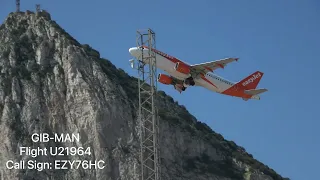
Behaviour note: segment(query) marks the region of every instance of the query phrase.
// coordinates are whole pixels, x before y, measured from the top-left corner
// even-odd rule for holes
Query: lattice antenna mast
[[[16,12],[20,12],[20,0],[16,0]]]
[[[0,176],[1,176],[0,180],[4,180],[4,175],[3,171],[4,171],[2,167],[1,166],[0,172]]]
[[[161,180],[160,171],[160,155],[158,139],[159,135],[159,125],[156,106],[157,79],[156,64],[156,53],[151,49],[155,49],[155,33],[150,29],[146,30],[137,30],[137,47],[140,47],[141,53],[141,57],[138,58],[138,70],[139,78],[138,76],[139,96],[139,110],[140,132],[140,138],[141,151],[140,155],[141,171],[141,180]]]
[[[36,13],[39,13],[41,9],[40,8],[40,4],[36,4]]]

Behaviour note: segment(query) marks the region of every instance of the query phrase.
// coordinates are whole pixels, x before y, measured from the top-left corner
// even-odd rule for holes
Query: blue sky
[[[42,8],[48,10],[51,14],[52,18],[81,43],[89,44],[100,52],[102,56],[112,61],[116,66],[125,70],[131,75],[137,75],[130,67],[128,61],[131,58],[127,48],[135,46],[136,29],[151,28],[156,32],[157,44],[158,49],[189,63],[200,63],[228,57],[240,57],[239,62],[232,63],[223,70],[219,69],[216,73],[230,80],[239,81],[257,70],[265,73],[258,87],[270,89],[262,95],[260,101],[247,101],[214,93],[199,87],[190,88],[184,93],[180,94],[171,87],[160,85],[158,87],[169,94],[200,120],[206,123],[215,131],[222,134],[226,139],[231,140],[242,146],[257,159],[264,163],[285,177],[289,177],[293,180],[314,180],[318,178],[320,140],[319,95],[319,73],[315,73],[320,67],[319,53],[320,47],[320,1],[315,0],[267,1],[216,1],[212,0],[184,1],[171,1],[167,0],[157,1],[132,1],[127,0],[109,1],[97,0],[92,2],[71,0],[67,1],[58,0],[54,1],[41,0]],[[15,5],[13,0],[1,0],[0,11],[0,18],[2,22],[10,11],[14,11]],[[39,0],[30,0],[21,2],[21,10],[34,9]]]

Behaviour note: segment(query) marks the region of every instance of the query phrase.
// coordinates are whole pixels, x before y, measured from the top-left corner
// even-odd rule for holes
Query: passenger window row
[[[213,78],[223,82],[230,85],[233,85],[233,83],[231,83],[222,79],[217,77],[210,74],[206,74],[209,76]]]

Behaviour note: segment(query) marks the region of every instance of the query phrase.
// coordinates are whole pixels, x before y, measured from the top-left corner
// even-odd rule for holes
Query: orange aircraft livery
[[[152,53],[156,56],[156,67],[168,73],[168,75],[164,74],[158,74],[158,82],[168,85],[173,85],[176,90],[180,92],[185,91],[188,87],[193,86],[201,86],[209,90],[222,94],[241,98],[245,100],[253,99],[260,100],[260,94],[268,90],[264,88],[256,89],[264,73],[257,71],[240,81],[235,83],[227,80],[213,73],[212,72],[219,68],[224,68],[228,64],[235,61],[238,61],[238,58],[228,58],[204,63],[191,65],[176,58],[160,51],[152,48],[150,52],[147,47],[134,47],[129,49],[129,53],[136,58],[142,62],[142,55],[145,57]],[[145,64],[148,59],[149,58],[143,58]]]

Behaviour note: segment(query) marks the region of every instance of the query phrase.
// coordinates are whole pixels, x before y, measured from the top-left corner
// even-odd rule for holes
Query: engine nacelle
[[[157,79],[158,81],[159,82],[163,84],[169,85],[172,84],[173,80],[170,76],[163,74],[159,74]]]
[[[177,62],[174,68],[175,70],[181,73],[186,74],[190,74],[191,71],[189,66],[183,63],[179,62]]]

